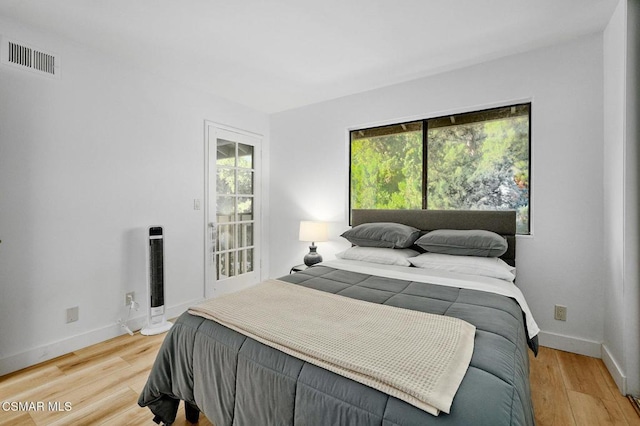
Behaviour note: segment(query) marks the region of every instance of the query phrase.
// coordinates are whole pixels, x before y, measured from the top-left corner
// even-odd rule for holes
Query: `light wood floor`
[[[147,337],[137,334],[133,336],[126,335],[98,344],[0,378],[0,401],[41,402],[60,402],[62,411],[3,411],[0,405],[0,425],[82,425],[86,424],[125,425],[154,425],[150,410],[137,406],[137,398],[143,387],[164,335]],[[531,377],[532,395],[538,426],[557,425],[640,425],[640,418],[629,401],[618,393],[614,383],[601,360],[541,347],[539,356],[531,359]],[[187,425],[181,403],[176,425]],[[212,424],[201,414],[200,425],[207,426]],[[64,402],[72,404],[70,411],[64,411]]]
[[[537,359],[530,352],[531,370],[530,378],[537,425],[556,425],[560,426],[579,425],[640,425],[640,418],[629,400],[620,394],[612,378],[608,372],[602,360],[541,347]]]

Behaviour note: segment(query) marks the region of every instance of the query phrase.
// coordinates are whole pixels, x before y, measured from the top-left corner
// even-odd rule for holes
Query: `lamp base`
[[[317,248],[318,247],[313,244],[309,247],[310,251],[306,256],[305,254],[304,261],[305,265],[310,266],[322,262],[322,256],[316,252]]]

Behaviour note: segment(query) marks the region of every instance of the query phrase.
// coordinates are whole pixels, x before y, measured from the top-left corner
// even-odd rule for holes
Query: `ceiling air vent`
[[[40,74],[55,78],[59,77],[60,67],[60,60],[55,54],[49,53],[24,43],[6,38],[2,38],[2,44],[1,55],[2,63],[8,65]]]

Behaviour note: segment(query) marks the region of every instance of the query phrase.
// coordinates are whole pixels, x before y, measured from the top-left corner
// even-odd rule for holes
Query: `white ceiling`
[[[619,0],[251,0],[0,0],[0,15],[46,31],[50,31],[103,52],[131,61],[161,75],[178,80],[223,97],[268,113],[276,112],[372,89],[543,46],[602,30]]]

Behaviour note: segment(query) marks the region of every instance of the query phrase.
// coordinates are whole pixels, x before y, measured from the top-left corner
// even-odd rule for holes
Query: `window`
[[[530,139],[530,114],[531,104],[517,105],[380,127],[351,131],[350,188],[350,207],[374,209],[517,210],[517,233],[529,235]]]

